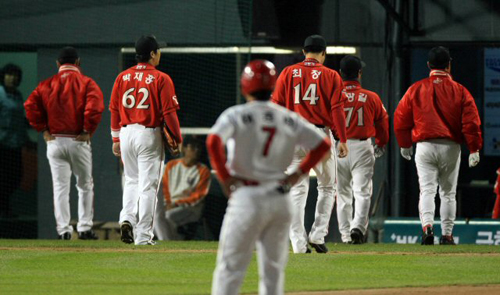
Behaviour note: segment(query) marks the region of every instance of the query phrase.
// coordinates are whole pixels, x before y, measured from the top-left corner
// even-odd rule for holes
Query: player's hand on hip
[[[411,148],[400,148],[401,156],[410,162],[413,154],[413,147],[409,147]]]
[[[90,143],[90,134],[86,132],[82,132],[82,133],[78,135],[75,139],[75,141],[78,141]]]
[[[375,144],[374,147],[374,154],[375,158],[378,158],[384,155],[385,151],[385,147],[381,147]]]
[[[475,167],[480,161],[480,159],[479,152],[474,152],[469,155],[469,167]]]
[[[121,157],[121,155],[120,142],[115,142],[114,144],[113,142],[112,148],[113,154],[117,157]]]
[[[55,140],[55,137],[54,136],[50,134],[48,130],[45,130],[43,133],[43,135],[45,142],[52,141],[50,140]]]
[[[303,174],[300,170],[297,170],[297,171],[289,175],[285,178],[284,183],[291,186],[295,185],[299,180],[300,178]]]
[[[228,178],[222,183],[222,188],[225,195],[226,195],[229,199],[231,195],[238,187],[238,186],[241,182],[241,180],[239,178],[233,177],[232,176]]]
[[[349,151],[347,145],[347,143],[342,143],[342,142],[338,144],[338,156],[339,158],[343,158],[347,156]]]

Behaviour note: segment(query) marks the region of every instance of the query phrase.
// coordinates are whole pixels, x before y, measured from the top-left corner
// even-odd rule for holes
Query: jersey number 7
[[[270,146],[275,134],[276,130],[276,128],[272,127],[262,127],[262,129],[263,131],[268,133],[268,137],[264,146],[263,152],[263,156],[267,156]]]

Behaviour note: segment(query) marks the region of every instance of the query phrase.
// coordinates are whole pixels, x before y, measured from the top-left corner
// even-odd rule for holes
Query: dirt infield
[[[428,287],[391,288],[379,289],[352,290],[334,291],[308,292],[300,292],[286,293],[292,295],[390,295],[403,294],[407,295],[426,294],[455,295],[487,295],[500,294],[500,285],[490,285],[470,286],[464,285],[466,286],[450,286]]]

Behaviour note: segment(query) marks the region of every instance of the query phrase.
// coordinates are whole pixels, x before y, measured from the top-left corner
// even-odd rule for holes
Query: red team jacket
[[[179,105],[175,93],[174,85],[169,75],[158,70],[152,65],[148,63],[140,63],[119,74],[115,81],[113,89],[109,108],[111,112],[111,128],[114,143],[119,141],[119,132],[122,126],[133,124],[139,124],[148,127],[160,127],[163,121],[169,123],[168,115],[173,112],[179,109]],[[182,140],[176,115],[175,117],[177,126],[168,125],[179,143]]]
[[[494,206],[492,216],[493,219],[500,219],[500,168],[496,170],[497,178],[496,182],[494,186],[494,192],[495,192],[497,196]]]
[[[358,81],[344,81],[345,93],[347,99],[344,103],[344,108],[346,115],[346,131],[348,139],[363,139],[375,137],[375,142],[378,146],[383,147],[388,143],[389,137],[389,124],[388,115],[379,96],[375,93],[362,88]]]
[[[41,82],[28,98],[24,105],[26,110],[26,116],[31,125],[39,132],[47,129],[53,136],[69,136],[73,137],[83,132],[83,130],[93,134],[101,120],[102,113],[104,109],[103,95],[101,90],[94,80],[82,74],[77,66],[69,64],[65,64],[59,67],[59,73]]]
[[[344,125],[338,119],[344,116],[342,112],[345,98],[342,94],[343,88],[343,83],[339,74],[335,71],[324,66],[314,59],[305,59],[304,61],[285,68],[280,75],[277,81],[271,100],[276,103],[298,113],[307,120],[315,125],[322,125],[337,130],[341,130],[339,137],[341,142],[345,142],[346,138]]]
[[[446,138],[458,143],[466,142],[470,152],[478,152],[482,147],[482,139],[480,127],[480,119],[474,99],[466,88],[453,80],[447,72],[439,70],[432,70],[429,77],[414,83],[408,90],[400,102],[395,112],[394,123],[395,134],[400,147],[409,148],[413,143],[431,139]]]

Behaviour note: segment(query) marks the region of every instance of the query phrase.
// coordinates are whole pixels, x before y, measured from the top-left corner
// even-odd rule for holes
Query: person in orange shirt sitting
[[[199,162],[200,155],[202,150],[202,143],[193,137],[186,137],[183,143],[183,157],[169,161],[166,166],[163,177],[163,194],[164,198],[159,197],[155,217],[155,227],[154,231],[156,236],[159,240],[179,240],[183,237],[177,233],[178,227],[197,221],[201,218],[204,206],[204,198],[208,193],[210,185],[210,170],[203,164]]]

